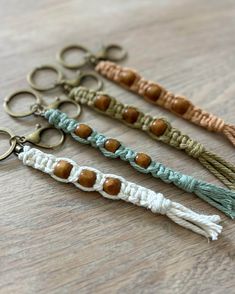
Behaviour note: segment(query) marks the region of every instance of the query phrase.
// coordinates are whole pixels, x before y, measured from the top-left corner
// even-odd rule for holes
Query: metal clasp
[[[11,116],[16,118],[20,118],[32,115],[32,114],[36,115],[40,115],[44,112],[49,109],[58,109],[63,105],[67,104],[71,104],[75,106],[76,108],[76,112],[73,118],[75,118],[79,116],[81,112],[81,107],[76,101],[66,98],[60,99],[62,98],[57,97],[53,103],[49,104],[45,104],[40,95],[33,91],[32,90],[24,89],[25,90],[20,90],[15,92],[8,96],[4,99],[4,108],[7,113]],[[29,105],[29,110],[25,112],[15,112],[11,109],[10,102],[18,96],[23,94],[29,95],[31,96],[35,99],[35,103]]]
[[[54,149],[62,145],[65,139],[65,135],[62,130],[61,130],[49,125],[45,126],[42,126],[39,124],[36,125],[36,130],[27,136],[21,137],[23,141],[23,142],[20,143],[25,143],[27,142],[37,146],[40,147],[47,149]],[[53,130],[59,133],[59,141],[52,144],[41,143],[42,136],[49,130]]]
[[[126,58],[127,54],[123,47],[117,44],[111,44],[104,46],[103,46],[95,53],[92,52],[87,48],[83,46],[75,44],[74,44],[63,47],[59,52],[58,51],[57,58],[58,62],[64,67],[70,69],[78,69],[88,64],[95,66],[100,60],[105,60],[116,61],[114,62],[120,61]],[[66,61],[65,56],[67,54],[72,51],[76,51],[81,55],[82,55],[81,61],[73,64]],[[116,50],[116,54],[112,53]]]
[[[57,67],[53,65],[46,64],[35,68],[27,75],[27,80],[30,86],[34,89],[40,91],[45,91],[52,90],[60,86],[66,91],[64,92],[68,92],[73,88],[79,86],[83,84],[83,82],[90,80],[95,81],[95,86],[92,88],[96,91],[100,91],[103,87],[103,81],[95,73],[91,72],[85,72],[77,71],[74,79],[65,79],[61,70]],[[46,86],[42,86],[36,83],[36,77],[39,72],[46,71],[44,70],[49,70],[55,72],[57,77],[56,78],[55,82],[51,84]]]
[[[0,127],[0,134],[4,134],[9,136],[9,140],[10,146],[8,150],[1,155],[0,156],[0,162],[8,157],[13,153],[19,153],[25,143],[30,143],[36,146],[41,147],[47,149],[54,149],[62,145],[65,139],[65,134],[60,130],[48,125],[49,126],[42,126],[38,124],[36,126],[36,130],[30,134],[26,136],[20,136],[16,135],[9,129]],[[59,140],[53,144],[51,144],[41,143],[42,137],[48,130],[55,130],[59,135]]]

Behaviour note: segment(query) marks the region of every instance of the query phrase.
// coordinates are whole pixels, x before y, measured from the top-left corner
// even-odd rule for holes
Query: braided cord
[[[142,112],[137,108],[129,105],[125,105],[113,97],[110,96],[105,93],[88,89],[84,87],[77,87],[70,90],[69,97],[79,103],[86,105],[99,112],[119,120],[131,127],[143,130],[156,140],[167,144],[177,149],[185,151],[190,156],[196,159],[207,169],[223,183],[228,187],[235,190],[235,167],[218,156],[206,150],[203,145],[192,139],[187,135],[183,134],[177,129],[172,127],[170,123],[166,119],[161,117],[157,118]],[[108,108],[105,110],[101,110],[96,107],[96,101],[101,97],[108,97],[110,102]],[[128,123],[124,115],[126,113],[131,110],[136,115],[136,119],[134,123]],[[153,126],[160,121],[160,128],[153,129]],[[158,134],[158,130],[165,132]]]
[[[210,131],[221,133],[226,136],[229,141],[235,146],[235,125],[226,124],[222,119],[192,104],[186,97],[179,95],[175,95],[167,90],[162,86],[156,83],[147,80],[134,70],[129,68],[122,67],[110,61],[101,61],[96,66],[95,70],[105,77],[114,82],[146,99],[149,102],[162,107],[183,118]]]
[[[114,152],[107,150],[105,143],[110,139],[94,130],[93,130],[88,126],[92,131],[90,135],[86,138],[83,138],[77,135],[75,130],[81,125],[75,120],[70,118],[64,113],[56,109],[48,109],[43,115],[48,121],[51,124],[57,128],[62,130],[66,133],[70,134],[74,139],[80,143],[90,145],[100,151],[105,157],[112,158],[119,158],[124,161],[126,161],[133,167],[141,173],[150,174],[154,177],[158,178],[167,183],[171,183],[185,191],[195,194],[205,201],[233,218],[235,211],[233,205],[235,198],[235,192],[203,182],[192,177],[173,170],[156,161],[151,160],[147,154],[147,156],[150,160],[149,166],[143,167],[135,162],[138,153],[118,142],[119,146]]]
[[[171,219],[176,223],[196,233],[204,236],[213,240],[217,239],[222,230],[222,226],[217,224],[221,221],[219,215],[212,215],[210,216],[196,213],[180,204],[165,198],[161,193],[157,193],[134,183],[130,182],[119,176],[111,174],[105,174],[98,170],[93,168],[80,166],[70,159],[64,158],[57,158],[53,155],[44,153],[37,149],[24,146],[23,151],[18,154],[18,158],[22,161],[24,165],[30,166],[43,172],[48,174],[55,179],[61,182],[68,183],[73,183],[78,188],[84,191],[98,191],[103,197],[115,200],[119,200],[120,199],[151,210],[153,213],[157,213],[168,216]],[[94,185],[87,189],[84,185],[80,184],[79,179],[83,170],[88,170],[96,175],[96,179]],[[117,195],[111,195],[104,190],[105,182],[111,178],[121,183],[120,189]],[[66,162],[66,164],[71,166],[71,170],[66,179],[59,177],[55,171],[61,162]]]

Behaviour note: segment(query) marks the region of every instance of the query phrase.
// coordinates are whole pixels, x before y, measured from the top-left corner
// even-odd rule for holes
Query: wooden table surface
[[[0,293],[166,293],[234,293],[235,229],[233,221],[192,194],[185,193],[173,186],[139,173],[123,162],[104,158],[99,152],[91,147],[81,146],[68,138],[62,149],[53,152],[57,155],[69,157],[81,164],[93,166],[105,172],[115,173],[156,191],[161,191],[169,198],[196,210],[210,214],[218,214],[222,217],[224,229],[218,241],[212,242],[177,225],[167,218],[123,202],[115,202],[102,198],[96,193],[81,192],[71,185],[61,184],[46,175],[23,166],[14,155],[1,163],[0,232]],[[103,0],[97,1],[53,0],[30,1],[0,0],[0,69],[1,77],[0,82],[1,104],[5,96],[16,90],[28,87],[25,76],[35,66],[47,63],[56,63],[55,54],[65,44],[79,43],[95,49],[102,43],[116,42],[123,45],[129,52],[129,57],[123,64],[138,69],[145,77],[159,82],[172,91],[189,96],[196,104],[222,117],[227,121],[234,124],[235,102],[235,1],[171,0],[163,1],[113,1]],[[87,122],[101,132],[115,137],[136,150],[147,152],[155,159],[184,173],[218,184],[217,180],[195,161],[181,152],[154,141],[145,134],[84,108],[80,121]],[[145,102],[141,99],[110,83],[105,81],[106,91],[126,103],[133,104],[154,115],[163,114],[176,126],[231,162],[235,163],[234,148],[221,136],[210,133]],[[13,120],[0,108],[0,126],[11,127],[18,135],[30,133],[38,119],[34,118]],[[8,145],[1,135],[1,150]],[[45,101],[52,101],[52,93]],[[18,106],[14,109],[22,109],[24,105]]]

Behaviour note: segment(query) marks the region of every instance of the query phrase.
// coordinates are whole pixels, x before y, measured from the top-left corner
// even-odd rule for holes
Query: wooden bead
[[[132,107],[129,107],[125,109],[123,113],[123,119],[128,123],[132,124],[136,122],[138,118],[139,114],[139,113],[136,109]]]
[[[108,108],[110,104],[111,100],[112,99],[108,96],[106,95],[101,95],[97,97],[96,98],[94,104],[96,108],[97,108],[102,111],[106,111]]]
[[[80,174],[78,179],[78,183],[83,186],[88,188],[93,187],[96,181],[96,173],[93,171],[87,169],[83,169]]]
[[[163,135],[167,128],[167,125],[165,121],[161,119],[157,119],[155,120],[154,120],[150,126],[150,130],[154,135],[159,136]]]
[[[122,71],[119,76],[119,81],[120,83],[125,85],[126,86],[130,87],[134,82],[136,77],[135,73],[130,70],[124,70],[126,71]]]
[[[76,135],[82,138],[87,139],[85,138],[89,137],[92,132],[92,130],[88,125],[84,124],[79,124],[76,128],[74,132]]]
[[[107,178],[104,183],[103,186],[103,190],[108,194],[112,195],[116,195],[120,192],[121,186],[121,181],[119,179],[113,178]]]
[[[162,89],[157,85],[150,85],[146,90],[145,95],[148,99],[154,102],[158,100],[161,94]]]
[[[173,102],[172,108],[171,109],[176,113],[180,115],[182,115],[186,113],[191,104],[188,100],[182,97],[175,97],[174,101]]]
[[[56,165],[53,172],[55,176],[60,177],[58,178],[66,179],[68,178],[73,167],[74,166],[70,163],[64,160],[60,160]]]
[[[146,155],[148,154],[142,153],[137,153],[136,158],[135,156],[135,160],[136,164],[137,164],[141,167],[143,168],[147,168],[150,164],[151,163],[151,159],[150,156]]]
[[[104,146],[106,150],[110,152],[115,153],[115,152],[120,146],[121,145],[119,141],[115,139],[109,139],[106,141],[105,142]]]

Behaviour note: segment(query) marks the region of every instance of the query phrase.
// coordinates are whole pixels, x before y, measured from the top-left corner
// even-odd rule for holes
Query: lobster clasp
[[[64,143],[65,137],[65,135],[62,130],[61,130],[49,125],[47,126],[42,126],[38,124],[36,126],[36,130],[30,134],[26,136],[22,137],[20,137],[21,139],[21,144],[27,142],[39,147],[41,147],[47,149],[54,149],[60,146]],[[46,134],[47,130],[48,132],[49,130],[53,130],[57,132],[59,136],[59,139],[54,142],[56,143],[43,143],[42,140],[42,136]]]
[[[52,126],[44,126],[44,127],[38,124],[36,126],[36,130],[30,134],[26,136],[23,136],[15,135],[13,131],[7,128],[0,127],[0,134],[2,134],[9,137],[9,141],[10,145],[7,151],[6,151],[2,154],[0,154],[0,162],[8,157],[13,153],[18,154],[22,149],[25,143],[30,143],[37,146],[47,149],[54,149],[60,146],[64,143],[65,138],[65,134],[61,130],[57,129]],[[59,134],[59,139],[56,140],[55,143],[43,143],[42,138],[42,137],[48,130],[53,130],[57,132],[57,138]]]
[[[78,44],[74,44],[63,47],[59,52],[58,51],[57,58],[58,62],[64,67],[70,69],[78,69],[84,66],[89,64],[94,66],[101,60],[120,61],[127,57],[127,53],[123,47],[117,44],[110,44],[105,46],[101,46],[100,50],[94,53],[92,52],[87,48]],[[74,51],[79,55],[79,59],[80,60],[75,63],[68,62],[66,59],[66,55],[68,55],[73,51],[74,53]]]
[[[83,82],[88,82],[90,81],[93,86],[92,85],[92,89],[95,91],[99,91],[102,90],[103,86],[103,81],[98,76],[98,75],[92,72],[82,72],[79,70],[78,70],[74,79],[65,79],[61,81],[61,84],[66,92],[69,92],[72,88],[76,87],[81,86],[85,83]]]
[[[58,97],[51,103],[50,104],[46,104],[42,99],[40,95],[39,95],[35,92],[31,90],[23,89],[25,90],[21,90],[17,91],[5,98],[4,103],[4,108],[7,113],[11,116],[16,118],[20,118],[32,115],[33,114],[37,116],[38,115],[42,115],[46,110],[51,109],[59,109],[63,105],[69,104],[76,108],[75,114],[71,117],[73,118],[77,118],[81,113],[81,106],[75,101],[71,99],[65,98],[62,99]],[[28,95],[32,96],[35,100],[34,104],[28,105],[28,111],[22,112],[17,112],[13,111],[10,105],[12,101],[12,100],[17,98],[20,99],[20,95]]]
[[[64,78],[62,71],[57,67],[53,65],[50,65],[46,64],[48,65],[44,65],[34,68],[27,76],[27,80],[30,86],[34,89],[40,91],[47,91],[52,90],[58,87],[62,87],[65,91],[65,92],[69,92],[72,88],[80,86],[82,86],[84,82],[86,82],[91,81],[94,85],[92,88],[96,91],[98,91],[102,89],[103,85],[103,81],[95,73],[91,72],[85,72],[77,71],[75,77],[71,79]],[[56,78],[54,82],[50,84],[46,85],[41,85],[36,82],[36,77],[40,72],[44,72],[49,70],[55,74],[56,74]]]
[[[117,44],[110,44],[108,45],[103,45],[99,51],[93,56],[95,56],[97,60],[107,60],[117,62],[123,60],[127,57],[127,51],[121,46]]]
[[[54,101],[53,102],[49,104],[44,106],[44,110],[55,109],[59,109],[64,105],[69,104],[76,108],[74,115],[68,115],[72,118],[76,118],[80,116],[82,110],[80,104],[79,104],[75,101],[68,98],[65,98],[61,99],[60,97],[56,97]]]

